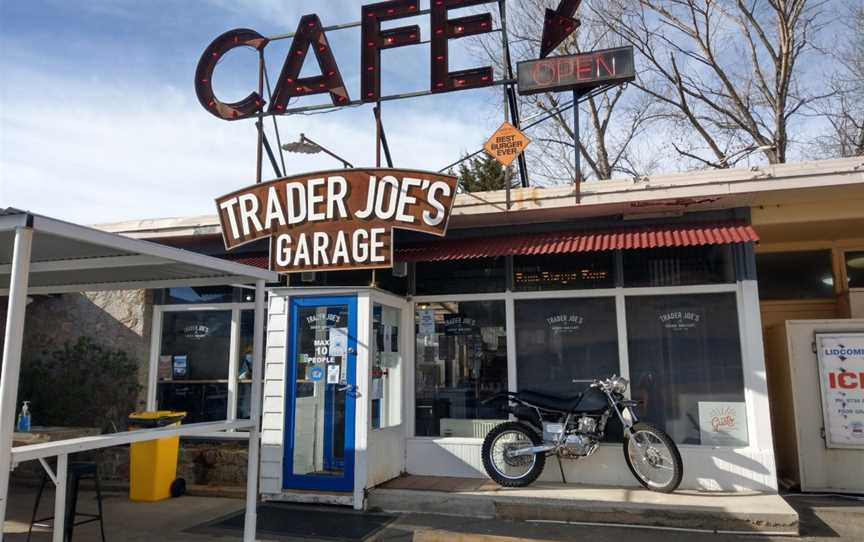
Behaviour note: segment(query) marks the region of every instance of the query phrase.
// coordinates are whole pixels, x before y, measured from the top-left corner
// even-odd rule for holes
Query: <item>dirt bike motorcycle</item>
[[[507,487],[526,487],[535,481],[543,471],[548,456],[555,455],[560,459],[578,459],[592,455],[606,436],[607,423],[613,415],[620,420],[624,429],[623,449],[625,460],[631,472],[641,485],[650,490],[665,493],[673,492],[680,484],[684,471],[679,449],[665,432],[653,425],[639,421],[634,410],[639,402],[625,399],[628,380],[614,375],[606,380],[596,380],[583,392],[570,397],[560,397],[529,391],[501,393],[485,401],[489,402],[506,397],[507,403],[505,410],[518,420],[500,424],[488,433],[482,447],[482,461],[487,474],[499,485]]]

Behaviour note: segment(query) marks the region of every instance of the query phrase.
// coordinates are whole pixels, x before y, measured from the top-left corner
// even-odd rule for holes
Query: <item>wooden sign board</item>
[[[384,268],[392,267],[393,227],[441,236],[445,235],[456,192],[457,181],[455,177],[422,171],[385,169],[339,169],[280,179],[251,186],[216,199],[225,248],[229,250],[259,239],[271,238],[270,269],[280,273],[315,271]]]
[[[484,148],[487,153],[499,161],[503,166],[508,167],[520,156],[531,142],[531,140],[515,127],[508,122],[504,122],[488,141],[485,143]]]

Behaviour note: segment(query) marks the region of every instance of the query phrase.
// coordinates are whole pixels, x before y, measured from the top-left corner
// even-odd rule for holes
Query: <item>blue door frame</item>
[[[345,392],[345,418],[344,455],[342,459],[335,458],[333,446],[332,430],[333,410],[336,404],[336,385],[325,384],[324,463],[326,468],[338,468],[343,470],[342,476],[317,474],[295,474],[293,470],[295,429],[295,399],[298,364],[298,340],[299,322],[298,313],[301,308],[325,306],[343,305],[348,307],[348,347],[346,368],[345,385],[356,386],[357,302],[356,296],[317,296],[313,297],[292,297],[290,301],[288,364],[286,375],[286,410],[283,465],[283,489],[302,489],[332,491],[353,491],[354,485],[355,400],[356,395],[350,391]]]

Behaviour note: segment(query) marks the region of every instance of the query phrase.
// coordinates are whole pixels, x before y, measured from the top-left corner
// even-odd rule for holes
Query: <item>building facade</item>
[[[839,265],[845,257],[855,261],[858,245],[852,233],[839,242],[824,223],[854,228],[864,220],[854,205],[864,183],[860,162],[845,160],[587,184],[577,206],[571,187],[516,190],[509,210],[503,192],[459,195],[445,240],[397,232],[394,270],[292,274],[269,290],[260,490],[268,498],[300,498],[298,491],[342,492],[341,502],[363,506],[365,490],[403,473],[444,476],[485,477],[479,455],[484,434],[505,418],[496,405],[483,402],[498,392],[530,389],[559,395],[576,394],[595,378],[618,374],[630,379],[629,396],[642,401],[642,417],[665,428],[682,450],[685,472],[682,488],[716,491],[777,491],[774,437],[769,413],[779,407],[770,400],[762,330],[810,308],[839,316],[844,305],[841,284],[857,285],[856,267]],[[252,291],[239,285],[233,288],[174,289],[148,293],[149,347],[144,369],[144,407],[186,410],[192,422],[248,416]],[[215,216],[107,225],[105,229],[266,267],[267,247],[253,243],[226,255]],[[591,458],[564,463],[566,482],[636,486],[623,461],[619,429]],[[773,299],[814,285],[822,293],[824,262],[808,264],[809,252],[829,251],[832,297]],[[789,269],[783,258],[791,258],[802,272],[790,278],[771,268]],[[542,479],[560,481],[560,471],[552,466]],[[822,201],[823,216],[813,212],[812,201]]]

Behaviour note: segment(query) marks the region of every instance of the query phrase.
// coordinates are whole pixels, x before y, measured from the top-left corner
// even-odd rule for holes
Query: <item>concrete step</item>
[[[384,511],[450,515],[468,517],[537,521],[636,525],[735,532],[764,532],[798,534],[798,514],[779,495],[756,493],[725,493],[681,491],[668,495],[641,489],[538,483],[524,489],[492,488],[487,484],[476,490],[440,491],[425,489],[400,489],[385,486],[369,490],[367,503],[368,509],[379,509]]]

